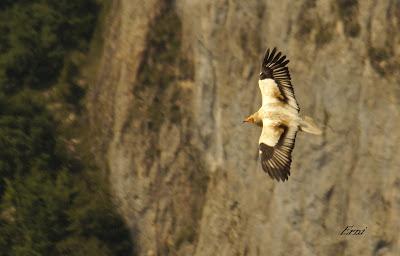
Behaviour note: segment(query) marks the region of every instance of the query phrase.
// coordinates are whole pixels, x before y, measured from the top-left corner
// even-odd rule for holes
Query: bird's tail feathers
[[[311,117],[307,116],[305,116],[300,122],[300,130],[308,133],[317,135],[321,135],[322,133],[321,129],[319,128]]]

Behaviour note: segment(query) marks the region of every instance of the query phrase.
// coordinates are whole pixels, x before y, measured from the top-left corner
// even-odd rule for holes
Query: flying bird
[[[258,82],[262,97],[262,106],[258,111],[246,118],[243,122],[255,124],[263,128],[259,140],[259,153],[261,156],[261,164],[264,171],[268,173],[271,178],[280,181],[288,180],[290,174],[291,154],[295,144],[296,135],[298,131],[302,131],[313,134],[320,135],[321,131],[310,116],[301,117],[299,113],[300,109],[295,98],[293,87],[291,83],[291,79],[287,65],[289,60],[274,48],[273,50],[267,49],[262,64]]]

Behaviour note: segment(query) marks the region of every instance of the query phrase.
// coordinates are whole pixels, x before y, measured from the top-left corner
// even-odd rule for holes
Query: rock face
[[[102,61],[88,98],[88,106],[93,134],[93,142],[98,162],[108,173],[114,197],[132,232],[138,255],[400,255],[400,146],[400,2],[395,0],[305,0],[293,1],[178,0],[174,3],[158,0],[115,0],[110,8],[105,28]],[[292,172],[288,182],[280,183],[271,180],[262,170],[258,161],[258,139],[261,129],[240,123],[244,117],[258,109],[261,99],[257,85],[259,65],[265,48],[278,46],[291,61],[289,66],[301,112],[314,117],[324,129],[321,137],[298,133],[293,155]],[[340,235],[340,231],[351,225],[355,228],[366,229],[362,236]]]

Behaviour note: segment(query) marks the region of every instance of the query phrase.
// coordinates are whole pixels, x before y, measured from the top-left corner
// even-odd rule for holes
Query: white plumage
[[[260,109],[245,120],[245,122],[253,123],[263,127],[259,141],[259,150],[261,157],[261,164],[263,169],[274,179],[285,181],[290,174],[291,157],[291,153],[294,147],[296,135],[299,130],[315,134],[322,134],[319,129],[309,117],[301,118],[299,114],[300,110],[296,101],[287,66],[289,62],[280,52],[276,54],[276,47],[271,51],[267,49],[261,68],[259,84],[262,97],[262,105]]]

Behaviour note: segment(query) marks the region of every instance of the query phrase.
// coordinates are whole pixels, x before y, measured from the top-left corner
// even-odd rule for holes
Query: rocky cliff
[[[104,43],[100,66],[87,99],[97,161],[107,172],[115,199],[133,235],[137,255],[400,255],[400,139],[400,2],[396,0],[306,0],[294,1],[252,0],[246,1],[224,0],[179,0],[175,2],[156,0],[114,0],[110,7],[104,31]],[[302,113],[313,116],[323,126],[323,135],[319,137],[298,133],[293,156],[292,173],[288,182],[280,183],[271,180],[261,169],[258,159],[258,139],[261,129],[241,124],[243,118],[257,109],[261,102],[257,81],[260,62],[266,47],[278,46],[291,60],[289,65],[297,99]],[[351,225],[366,232],[358,236],[339,235],[344,228]]]

